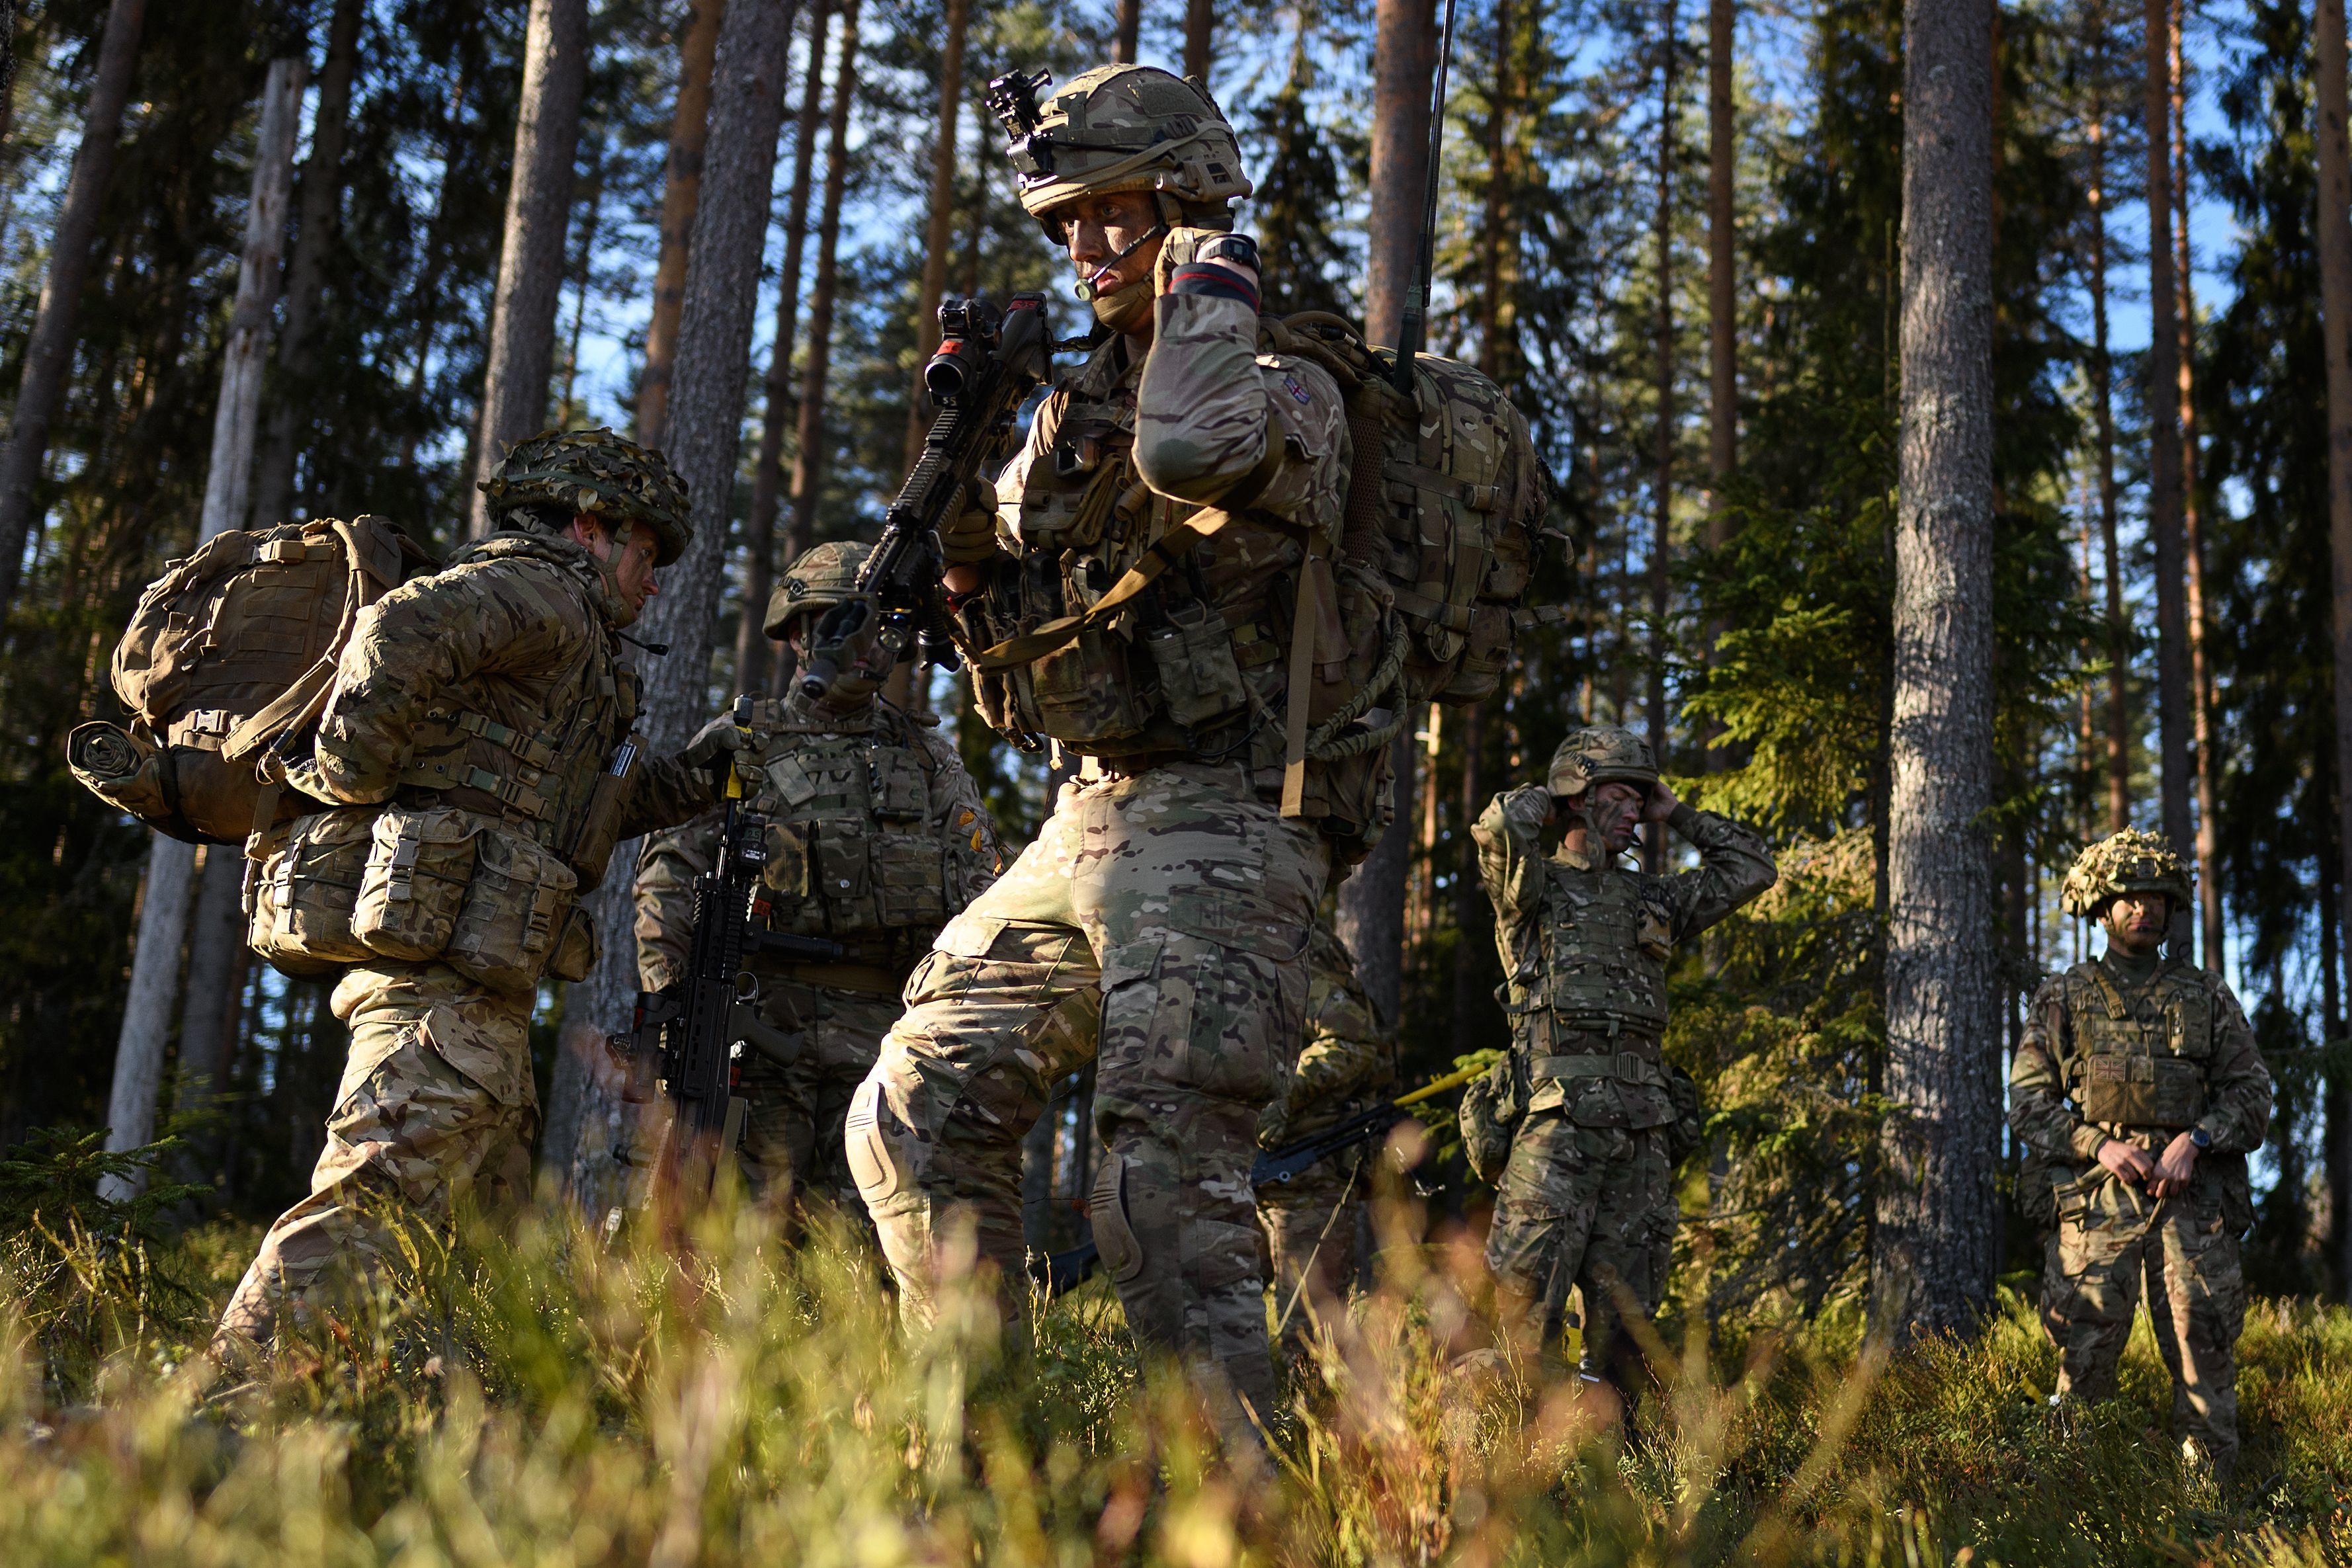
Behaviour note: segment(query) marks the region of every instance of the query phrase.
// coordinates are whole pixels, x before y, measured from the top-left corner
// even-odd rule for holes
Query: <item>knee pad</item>
[[[877,1212],[906,1194],[919,1190],[919,1169],[913,1132],[890,1108],[878,1078],[871,1075],[854,1092],[844,1124],[845,1153],[850,1174],[868,1209]]]

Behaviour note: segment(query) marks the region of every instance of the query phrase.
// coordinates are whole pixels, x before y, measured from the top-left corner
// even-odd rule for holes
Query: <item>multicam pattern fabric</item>
[[[2176,1425],[2225,1476],[2236,1458],[2234,1347],[2244,1309],[2239,1241],[2253,1220],[2246,1157],[2263,1142],[2272,1103],[2272,1082],[2242,1010],[2224,979],[2180,961],[2110,953],[2044,982],[2034,997],[2011,1074],[2011,1125],[2027,1152],[2019,1197],[2028,1214],[2053,1229],[2045,1249],[2043,1321],[2062,1355],[2060,1393],[2093,1399],[2110,1394],[2145,1278],[2159,1344],[2174,1379]],[[2185,1126],[2202,1127],[2211,1143],[2197,1158],[2190,1191],[2158,1201],[2113,1175],[2096,1157],[2110,1139],[2129,1143],[2157,1160]]]
[[[2094,919],[2106,900],[2127,890],[2164,893],[2176,901],[2175,909],[2185,907],[2193,895],[2193,873],[2162,834],[2126,828],[2084,848],[2070,869],[2062,889],[2062,904],[2069,915]]]
[[[1629,1390],[1624,1365],[1637,1353],[1622,1324],[1628,1314],[1646,1321],[1663,1300],[1679,1212],[1673,1188],[1668,1129],[1581,1125],[1559,1114],[1530,1113],[1518,1127],[1501,1181],[1486,1249],[1486,1263],[1506,1290],[1501,1300],[1529,1339],[1556,1358],[1566,1324],[1568,1290],[1573,1285],[1581,1296],[1584,1368]]]
[[[767,821],[770,928],[838,940],[848,949],[839,964],[803,964],[757,953],[747,965],[761,985],[760,1010],[790,1062],[756,1050],[746,1062],[740,1090],[750,1107],[742,1155],[751,1190],[813,1192],[863,1212],[843,1159],[842,1125],[850,1095],[874,1064],[882,1039],[901,1010],[898,998],[908,973],[947,921],[992,882],[1001,862],[992,818],[955,751],[929,726],[882,703],[852,716],[823,715],[797,697],[755,705],[748,767],[759,781],[746,807]],[[647,841],[635,883],[639,984],[658,990],[680,977],[690,945],[694,880],[712,866],[721,820],[715,814]]]
[[[857,598],[855,582],[871,548],[859,542],[835,541],[816,545],[795,558],[772,592],[765,612],[763,630],[770,638],[782,639],[792,622]]]
[[[1025,143],[1015,142],[1014,161],[1020,171],[1020,198],[1026,212],[1040,218],[1079,196],[1137,189],[1158,190],[1184,204],[1193,223],[1251,193],[1232,130],[1216,107],[1199,88],[1162,69],[1129,64],[1096,67],[1057,89],[1042,104],[1036,131]],[[1047,221],[1047,236],[1059,242],[1060,233]]]
[[[688,488],[663,455],[602,427],[571,432],[546,431],[511,445],[492,476],[480,485],[494,519],[520,507],[548,507],[565,514],[584,513],[612,522],[644,522],[654,529],[661,544],[656,565],[670,565],[682,555],[693,537]]]
[[[529,1153],[538,1117],[529,1051],[530,998],[488,990],[445,965],[377,963],[350,969],[332,993],[332,1010],[352,1029],[349,1054],[309,1194],[276,1220],[223,1313],[216,1345],[268,1344],[284,1312],[315,1305],[338,1286],[360,1282],[387,1258],[386,1216],[404,1213],[445,1226],[461,1200],[490,1214],[509,1211],[530,1195]]]
[[[1132,777],[1069,784],[1039,836],[998,882],[946,927],[907,986],[908,1012],[893,1029],[847,1119],[849,1158],[910,1318],[929,1316],[942,1243],[967,1219],[1006,1281],[1021,1280],[1020,1139],[1045,1106],[1048,1085],[1098,1051],[1096,1124],[1106,1145],[1090,1207],[1104,1265],[1144,1346],[1181,1357],[1212,1390],[1231,1390],[1265,1413],[1274,1398],[1251,1169],[1258,1111],[1278,1092],[1305,1024],[1307,936],[1330,863],[1323,839],[1258,797],[1244,767],[1182,761]]]
[[[1648,787],[1659,779],[1654,756],[1648,743],[1630,730],[1617,726],[1592,726],[1571,730],[1556,749],[1548,773],[1547,788],[1553,796],[1578,796],[1588,789],[1616,780]]]

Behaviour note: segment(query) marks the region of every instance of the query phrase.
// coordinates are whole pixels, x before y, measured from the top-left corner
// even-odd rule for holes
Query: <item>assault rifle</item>
[[[765,858],[762,819],[744,809],[742,779],[730,761],[719,851],[712,868],[694,880],[692,932],[686,971],[669,988],[637,993],[632,1030],[610,1038],[611,1051],[630,1069],[624,1097],[639,1103],[650,1098],[653,1081],[673,1102],[673,1127],[663,1155],[661,1177],[675,1188],[707,1191],[719,1159],[730,1156],[740,1139],[746,1103],[733,1092],[739,1084],[740,1051],[747,1040],[786,1059],[796,1043],[758,1018],[759,985],[744,966],[751,952],[768,951],[807,961],[837,961],[845,951],[838,943],[755,929],[752,916],[765,915],[760,874]],[[752,699],[742,695],[734,706],[734,724],[748,732]]]
[[[857,597],[834,606],[819,618],[801,689],[812,700],[825,698],[844,679],[880,684],[912,639],[919,661],[950,670],[959,667],[953,624],[941,586],[940,525],[970,505],[976,482],[1008,456],[1014,418],[1026,398],[1050,375],[1052,342],[1042,293],[1021,293],[1001,309],[984,298],[950,298],[940,306],[940,346],[922,370],[924,385],[940,408],[916,465],[887,510],[879,539],[858,571]]]

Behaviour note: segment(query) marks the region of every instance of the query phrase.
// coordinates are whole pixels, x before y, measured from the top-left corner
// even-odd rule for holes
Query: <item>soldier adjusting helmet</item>
[[[816,545],[794,559],[771,595],[762,629],[771,639],[784,639],[794,622],[862,597],[856,590],[856,579],[868,553],[868,546],[856,542],[836,541]]]
[[[1553,754],[1546,786],[1554,797],[1580,798],[1589,789],[1613,780],[1639,785],[1645,793],[1660,780],[1654,757],[1648,744],[1629,729],[1615,726],[1589,726],[1570,731]]]
[[[644,524],[658,539],[656,566],[672,565],[684,552],[692,537],[688,488],[661,453],[629,441],[605,427],[575,431],[548,430],[513,444],[488,480],[481,484],[492,517],[502,525],[509,513],[541,507],[567,518],[583,512],[609,523]]]
[[[2062,889],[2062,904],[2068,914],[2085,919],[2097,919],[2109,901],[2120,894],[2145,892],[2166,894],[2176,910],[2188,904],[2193,894],[2192,873],[2163,835],[2127,828],[2085,847],[2068,873]]]
[[[1008,152],[1019,174],[1021,203],[1057,245],[1063,239],[1052,211],[1083,196],[1140,189],[1158,193],[1163,222],[1221,229],[1231,227],[1230,203],[1252,193],[1233,131],[1203,86],[1156,68],[1122,63],[1087,70],[1038,104],[1036,91],[1050,85],[1050,76],[1013,74],[992,84],[988,101],[1012,138]]]

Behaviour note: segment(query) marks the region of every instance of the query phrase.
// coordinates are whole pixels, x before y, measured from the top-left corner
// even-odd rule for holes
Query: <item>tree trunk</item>
[[[2163,831],[2176,850],[2191,848],[2189,651],[2186,612],[2180,433],[2178,421],[2179,340],[2173,250],[2170,140],[2169,0],[2146,0],[2145,79],[2151,331],[2147,405],[2151,422],[2147,524],[2154,545],[2158,631],[2158,676],[2160,810]],[[2190,910],[2171,910],[2168,946],[2176,954],[2188,949],[2193,925]]]
[[[711,101],[712,67],[727,0],[691,0],[681,38],[678,88],[667,162],[652,311],[646,338],[646,360],[634,413],[637,441],[660,450],[667,441],[669,397],[690,241],[699,197]]]
[[[2320,167],[2318,226],[2322,263],[2324,344],[2327,377],[2329,498],[2337,832],[2339,932],[2352,937],[2352,154],[2347,145],[2347,82],[2345,0],[2318,0],[2317,26],[2318,155]],[[2340,1121],[2330,1127],[2337,1278],[2352,1287],[2352,1127]],[[2352,1073],[2339,1067],[2331,1076],[2330,1103],[2352,1112]]]
[[[1887,1169],[1875,1206],[1871,1320],[1876,1336],[1897,1341],[1973,1325],[1991,1299],[1995,1265],[2000,1035],[1987,814],[1991,802],[1991,0],[1907,0],[1906,17],[1899,497],[1895,535],[1894,662],[1888,827],[1887,1049],[1885,1090],[1897,1108],[1883,1139]]]
[[[262,374],[278,291],[293,152],[307,72],[305,60],[274,59],[268,68],[257,134],[236,296],[229,328],[197,543],[242,524],[249,488]],[[126,1009],[120,1028],[108,1114],[108,1150],[134,1149],[152,1141],[156,1101],[176,997],[194,877],[195,846],[153,833]],[[108,1177],[107,1193],[120,1202],[143,1186],[143,1175],[131,1181]]]
[[[947,0],[940,81],[940,98],[933,152],[926,246],[915,319],[917,371],[911,391],[905,446],[905,466],[910,471],[919,457],[934,411],[924,388],[919,369],[940,340],[936,313],[945,288],[954,214],[956,147],[970,0]]]
[[[2226,943],[2217,841],[2218,767],[2211,716],[2212,689],[2207,640],[2201,505],[2194,387],[2196,317],[2189,225],[2189,175],[2185,128],[2186,82],[2182,49],[2182,0],[2170,0],[2168,60],[2171,97],[2171,149],[2178,277],[2179,281],[2178,400],[2181,436],[2183,516],[2197,813],[2195,839],[2202,967],[2216,975],[2224,971]]]
[[[37,494],[46,456],[47,443],[71,368],[79,305],[116,155],[121,121],[147,0],[112,0],[100,41],[82,134],[51,240],[49,264],[26,351],[5,447],[0,449],[0,633],[4,635],[40,507]]]
[[[1709,0],[1709,193],[1710,473],[1712,485],[1706,545],[1712,551],[1728,543],[1730,526],[1722,489],[1737,465],[1738,401],[1735,228],[1734,199],[1737,164],[1733,101],[1734,0]]]
[[[670,649],[645,673],[641,725],[656,755],[676,751],[702,722],[739,456],[748,366],[793,21],[793,0],[731,0],[717,46],[706,167],[691,239],[668,418],[667,454],[688,487],[695,537],[684,557],[666,571],[663,591],[650,602],[637,635]],[[572,1061],[565,1088],[578,1087],[564,1117],[578,1131],[569,1148],[549,1145],[543,1158],[568,1175],[574,1196],[594,1216],[614,1207],[625,1189],[624,1158],[634,1118],[604,1069],[600,1040],[625,1024],[637,985],[631,883],[638,846],[621,845],[594,904],[604,956],[596,971],[567,994],[561,1056]]]
[[[311,361],[310,332],[322,290],[329,252],[337,232],[340,214],[341,164],[347,140],[350,104],[364,0],[336,0],[319,89],[310,153],[303,166],[295,246],[288,269],[285,303],[277,351],[278,372],[256,476],[252,516],[258,526],[270,526],[290,517],[293,476],[301,444],[298,431]]]
[[[816,515],[822,497],[825,448],[824,430],[833,322],[838,283],[838,243],[849,156],[846,141],[849,114],[856,92],[859,0],[845,0],[840,49],[829,112],[827,165],[817,236],[816,271],[810,297],[808,337],[797,418],[795,455],[792,479],[792,513],[785,542],[787,557],[795,557],[813,544]]]
[[[578,411],[575,397],[581,342],[584,334],[585,315],[592,281],[608,170],[604,131],[601,126],[585,148],[586,180],[577,266],[569,279],[574,291],[574,313],[566,339],[561,392],[554,422],[558,428],[569,428]]]
[[[524,73],[475,453],[475,482],[487,481],[509,445],[545,428],[552,368],[555,324],[565,267],[565,247],[588,52],[586,0],[531,0],[527,26]],[[478,538],[490,530],[487,499],[477,487],[471,493],[468,533]]]
[[[752,496],[744,528],[746,578],[736,653],[740,689],[756,693],[770,689],[772,646],[762,623],[775,573],[775,526],[782,486],[783,447],[795,409],[792,363],[797,322],[816,130],[824,112],[824,63],[831,0],[817,0],[811,16],[806,86],[796,120],[793,181],[787,203],[784,256],[780,276],[772,354],[764,383],[762,434],[755,464]]]
[[[1421,246],[1436,47],[1435,12],[1433,0],[1377,0],[1365,326],[1370,341],[1397,343]],[[1353,959],[1360,978],[1385,1020],[1396,1020],[1401,1002],[1403,915],[1411,834],[1391,829],[1339,888],[1336,929]],[[1408,726],[1392,745],[1392,800],[1401,804],[1413,800],[1414,751]]]
[[[1655,355],[1656,422],[1654,439],[1653,535],[1647,574],[1651,625],[1647,683],[1647,726],[1652,751],[1662,766],[1667,758],[1666,666],[1672,533],[1673,465],[1675,444],[1675,319],[1673,305],[1673,179],[1676,120],[1675,99],[1678,0],[1664,0],[1662,21],[1657,171],[1654,228],[1656,288]],[[1643,860],[1652,875],[1664,872],[1667,831],[1664,823],[1651,823],[1643,831]]]
[[[1206,83],[1211,65],[1214,0],[1187,0],[1183,52],[1183,75]]]
[[[2118,536],[2118,501],[2112,403],[2113,370],[2109,347],[2104,105],[2095,110],[2088,136],[2092,145],[2092,177],[2088,201],[2092,216],[2090,286],[2094,330],[2091,373],[2095,382],[2093,400],[2097,454],[2108,675],[2105,745],[2109,832],[2130,826],[2130,723],[2128,688],[2130,628],[2124,609]]]
[[[1117,0],[1115,26],[1114,61],[1118,63],[1132,63],[1136,61],[1139,30],[1140,0]]]

